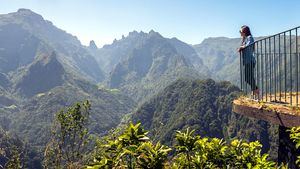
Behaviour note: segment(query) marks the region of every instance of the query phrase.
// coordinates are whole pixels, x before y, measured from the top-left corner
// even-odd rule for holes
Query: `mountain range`
[[[231,112],[231,101],[238,95],[239,89],[233,84],[239,84],[238,79],[239,58],[235,50],[240,40],[236,38],[209,38],[197,45],[190,45],[175,38],[166,38],[152,30],[148,33],[134,31],[108,45],[98,48],[94,41],[91,41],[89,46],[83,46],[76,37],[58,28],[38,14],[28,9],[20,9],[16,12],[0,15],[0,128],[16,134],[23,140],[31,144],[40,154],[48,141],[52,122],[56,112],[79,101],[90,100],[92,107],[91,113],[90,132],[97,135],[104,135],[111,129],[126,120],[141,121],[143,125],[157,141],[171,144],[174,131],[188,127],[197,129],[198,134],[229,139],[237,137],[252,140],[258,139],[263,142],[266,151],[273,148],[276,142],[273,126],[261,121],[243,118]],[[228,80],[225,82],[215,82],[221,80]],[[208,80],[202,79],[213,78]]]
[[[239,38],[234,38],[219,37],[215,38],[208,38],[206,39],[201,43],[193,46],[198,55],[203,61],[204,63],[212,73],[211,72],[211,77],[217,80],[226,80],[231,82],[237,85],[239,84],[239,65],[239,56],[237,52],[237,48],[240,44],[241,39]]]
[[[102,72],[94,58],[80,42],[77,38],[54,26],[50,21],[44,20],[42,16],[27,9],[20,9],[16,12],[0,15],[0,25],[1,29],[0,34],[0,53],[1,59],[0,72],[4,73],[8,73],[31,63],[38,56],[45,53],[55,51],[58,59],[67,70],[79,74],[88,79],[97,82],[103,80],[104,77]]]
[[[50,126],[56,112],[65,107],[86,99],[91,100],[93,112],[92,116],[94,120],[91,123],[91,131],[99,134],[103,134],[112,127],[117,126],[123,115],[130,112],[136,103],[133,100],[119,92],[114,92],[101,88],[97,83],[104,80],[104,74],[94,57],[85,46],[81,45],[80,41],[75,37],[56,27],[49,21],[45,20],[39,15],[27,9],[21,9],[16,12],[2,15],[0,15],[0,91],[0,108],[1,112],[0,117],[2,122],[0,126],[15,133],[32,144],[38,146],[44,146],[49,138]]]
[[[182,77],[199,78],[207,77],[207,74],[195,69],[203,66],[201,59],[198,56],[197,59],[193,58],[196,53],[191,47],[185,51],[184,48],[188,46],[183,43],[174,45],[170,42],[176,41],[177,44],[177,40],[164,38],[159,33],[152,31],[148,33],[139,32],[141,33],[134,32],[130,33],[128,37],[130,39],[136,39],[134,44],[135,48],[126,52],[127,56],[124,57],[114,66],[107,79],[107,83],[110,88],[118,88],[138,102],[147,99],[177,79]],[[119,42],[114,42],[120,45],[127,42],[127,37]],[[183,48],[180,50],[176,49],[178,48]],[[191,49],[193,52],[189,53]],[[191,64],[195,62],[195,65]]]

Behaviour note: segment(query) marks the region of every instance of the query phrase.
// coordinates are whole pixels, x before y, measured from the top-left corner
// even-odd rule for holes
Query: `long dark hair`
[[[252,35],[249,27],[245,25],[244,24],[241,28],[241,30],[244,34],[245,33],[246,36],[248,36]]]

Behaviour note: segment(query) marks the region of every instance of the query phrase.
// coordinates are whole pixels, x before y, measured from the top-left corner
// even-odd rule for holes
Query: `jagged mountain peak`
[[[17,78],[16,83],[15,90],[19,92],[22,95],[27,97],[31,97],[39,93],[48,91],[54,87],[62,85],[64,81],[63,79],[64,77],[65,71],[62,64],[58,61],[57,56],[55,52],[53,52],[49,55],[42,55],[37,57],[35,61],[26,68],[20,76],[22,77],[18,79]]]
[[[1,51],[0,52],[0,58],[3,57],[10,63],[15,65],[8,67],[4,65],[2,69],[4,73],[15,70],[20,66],[25,66],[32,62],[34,57],[39,54],[45,52],[40,50],[40,46],[47,46],[47,48],[55,50],[58,55],[59,60],[63,63],[64,67],[68,67],[78,74],[81,74],[88,79],[94,81],[101,81],[104,77],[100,67],[88,50],[83,46],[76,36],[71,35],[65,31],[58,28],[49,21],[45,20],[42,16],[28,9],[20,9],[16,12],[0,15],[0,48],[10,49]],[[25,62],[23,58],[26,58]],[[24,55],[28,57],[23,57]],[[0,70],[1,72],[1,65]]]
[[[19,8],[17,12],[14,13],[17,14],[24,16],[35,16],[40,18],[43,19],[43,18],[40,14],[36,13],[29,9],[23,8]]]
[[[26,8],[19,8],[17,12],[20,13],[35,13],[31,10]]]
[[[124,38],[129,38],[144,37],[153,37],[153,36],[162,38],[163,36],[161,35],[157,32],[152,29],[148,32],[149,33],[142,31],[139,32],[135,30],[131,32],[130,31],[127,37]],[[124,39],[123,37],[122,39]]]
[[[129,32],[128,36],[136,36],[140,34],[135,30],[131,31],[133,32]]]
[[[46,54],[38,56],[38,57],[35,63],[39,62],[44,66],[50,63],[56,63],[60,65],[60,63],[57,58],[57,55],[55,51],[51,51],[53,52],[49,55],[50,54]]]
[[[8,16],[12,16],[13,18],[17,18],[28,22],[32,24],[33,23],[48,23],[52,24],[52,22],[48,21],[45,20],[40,14],[36,13],[29,9],[23,8],[19,8],[17,12],[13,12],[8,14]]]
[[[202,63],[203,63],[192,46],[181,41],[175,38],[170,39],[164,37],[159,33],[151,29],[148,33],[142,32],[144,31],[139,32],[134,30],[125,37],[123,35],[122,39],[114,41],[114,43],[110,45],[106,45],[99,49],[96,59],[98,60],[99,64],[104,65],[104,70],[109,77],[114,70],[116,65],[122,62],[127,61],[133,57],[136,58],[142,58],[139,56],[145,56],[148,50],[149,57],[156,54],[154,53],[160,53],[158,56],[162,55],[169,56],[168,52],[172,54],[173,57],[177,57],[177,59],[181,56],[183,56],[185,61],[184,62],[193,67],[200,70],[198,71],[208,76],[209,72],[206,68]],[[144,51],[143,54],[134,55],[136,51]],[[154,56],[156,63],[162,62],[162,60],[158,60]],[[153,51],[152,55],[150,51]]]
[[[89,44],[89,48],[93,50],[97,50],[98,48],[94,40],[91,40]]]
[[[0,25],[15,24],[22,26],[22,28],[30,32],[35,36],[39,38],[44,40],[47,39],[56,40],[54,39],[59,39],[56,43],[60,42],[63,43],[71,43],[74,45],[81,45],[80,41],[77,38],[77,37],[70,34],[65,31],[60,29],[55,26],[52,22],[45,19],[39,14],[29,9],[22,8],[17,11],[18,12],[13,12],[8,14],[4,14],[0,15],[1,24]],[[67,39],[69,40],[64,40]]]
[[[157,32],[153,31],[155,30],[150,30],[148,33],[143,31],[137,32],[139,31],[134,30],[130,32],[129,31],[128,36],[126,36],[122,35],[122,38],[118,40],[116,39],[114,39],[112,44],[108,44],[103,46],[103,48],[110,48],[116,46],[122,45],[123,42],[128,43],[132,42],[130,41],[135,41],[137,42],[145,40],[152,38],[165,38],[162,35]]]
[[[94,40],[91,40],[89,46],[91,49],[98,49],[98,48]]]
[[[146,33],[142,31],[139,32],[135,30],[132,30],[134,31],[129,32],[127,36],[125,36],[125,39],[128,38],[138,37],[142,35],[145,35]]]
[[[152,29],[151,29],[148,34],[151,36],[155,36],[162,37],[162,35],[158,32],[157,32]]]

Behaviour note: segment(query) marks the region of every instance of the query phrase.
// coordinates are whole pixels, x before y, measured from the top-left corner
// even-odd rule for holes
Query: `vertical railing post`
[[[266,103],[268,100],[268,88],[267,83],[268,85],[267,78],[267,71],[268,67],[267,56],[267,50],[266,45],[267,47],[266,39],[263,41],[265,42],[264,45],[264,51],[265,59],[264,57],[265,63],[265,76],[266,82],[265,83],[266,97],[265,95],[266,99]]]
[[[279,33],[278,47],[279,45],[278,50],[278,65],[279,73],[278,71],[279,76],[278,74],[279,78],[279,99],[280,103],[282,101],[281,96],[281,92],[282,92],[281,88],[282,84],[281,71],[282,67],[281,58],[281,45],[280,41],[281,43],[281,37]]]
[[[263,56],[262,48],[263,50],[262,45],[262,41],[260,41],[260,48],[261,58],[260,56],[261,64],[261,73],[260,71],[261,75],[260,74],[261,78],[261,90],[262,90],[261,94],[261,98],[263,101],[264,93],[263,95],[264,92],[264,88],[263,90],[264,84],[263,79],[264,81],[263,72],[264,68],[263,70],[264,67]]]
[[[284,31],[284,90],[285,94],[284,92],[285,100],[286,103],[286,89],[287,85],[286,80],[287,82],[286,77],[287,76],[286,65],[287,64],[286,61],[287,54],[286,51],[286,34]]]
[[[276,36],[274,36],[274,43],[273,41],[274,45],[273,43],[274,47],[274,57],[273,55],[274,59],[274,68],[273,66],[274,71],[273,69],[274,75],[274,91],[275,95],[274,93],[275,97],[275,101],[277,101],[277,96],[276,98],[277,90],[277,85],[276,81],[277,83],[276,68]],[[278,56],[279,58],[279,55]]]
[[[296,76],[296,106],[298,106],[298,92],[299,86],[298,81],[299,83],[298,67],[298,60],[299,62],[298,57],[299,57],[298,52],[298,31],[297,33],[298,28],[297,27],[295,31],[296,39],[296,43],[295,41],[296,48],[296,52],[295,50],[296,54],[296,74],[295,72]]]
[[[270,64],[269,69],[269,91],[270,95],[269,93],[270,99],[271,102],[272,100],[272,90],[271,92],[272,88],[271,89],[272,81],[272,70],[271,72],[272,68],[272,64],[271,59],[272,59],[271,48],[271,38],[270,37],[268,38],[269,42],[268,40],[269,44],[269,66]]]
[[[253,44],[254,47],[254,51],[256,55],[256,85],[259,89],[260,88],[259,85],[259,67],[258,54],[259,56],[258,51],[258,43]]]
[[[292,105],[292,100],[293,102],[292,97],[292,86],[293,88],[292,79],[292,72],[293,74],[292,67],[292,34],[291,36],[292,32],[290,29],[289,34],[289,39],[290,51],[289,49],[290,53],[289,55],[290,57],[289,63],[290,67],[290,105]]]
[[[242,73],[243,75],[242,64],[242,51],[239,52],[240,56],[240,86],[242,87],[240,87],[243,92],[244,92],[243,89],[243,80]]]

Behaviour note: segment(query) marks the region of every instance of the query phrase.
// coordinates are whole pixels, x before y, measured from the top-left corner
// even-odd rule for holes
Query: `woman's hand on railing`
[[[239,52],[241,52],[245,47],[246,46],[241,46],[236,50]]]

